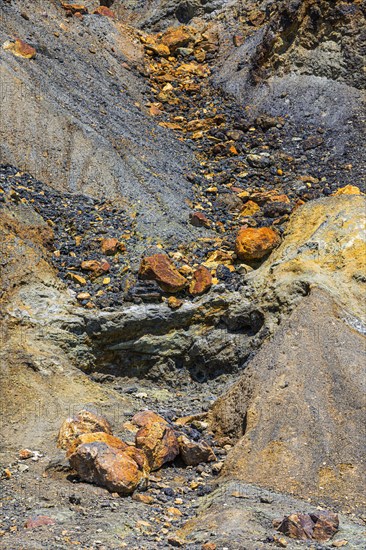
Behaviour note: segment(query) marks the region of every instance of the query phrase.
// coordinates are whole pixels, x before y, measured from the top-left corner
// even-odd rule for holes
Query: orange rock
[[[27,449],[23,449],[18,452],[19,459],[24,460],[31,458],[33,456],[33,452],[31,450]]]
[[[233,43],[235,47],[239,47],[244,43],[244,39],[242,35],[234,35],[233,38]]]
[[[154,54],[161,57],[169,57],[170,55],[170,51],[168,47],[166,45],[162,44],[145,44],[145,49],[146,49],[148,53]]]
[[[113,255],[120,251],[122,252],[126,250],[126,246],[122,243],[116,238],[106,238],[108,239],[103,239],[101,246],[102,253],[106,255]]]
[[[87,284],[87,282],[85,278],[74,273],[70,272],[66,275],[75,282],[83,286]]]
[[[152,496],[143,494],[141,493],[135,493],[132,497],[132,499],[138,502],[141,502],[145,504],[149,504],[149,505],[154,503],[154,499]]]
[[[36,52],[35,48],[34,48],[23,41],[19,39],[16,39],[15,42],[7,41],[3,44],[3,49],[11,51],[15,56],[24,58],[28,59],[32,59],[36,57]]]
[[[280,242],[280,238],[275,231],[267,227],[261,228],[247,228],[240,230],[235,243],[235,251],[239,259],[246,261],[261,259],[270,253]]]
[[[100,260],[102,261],[94,260],[87,260],[89,261],[84,261],[81,263],[81,267],[83,270],[91,272],[93,277],[97,277],[109,272],[111,266],[110,265],[106,260]]]
[[[188,30],[183,26],[172,28],[168,29],[163,35],[161,39],[162,43],[169,48],[171,52],[174,52],[177,48],[186,46],[190,41],[192,37]]]
[[[240,214],[240,216],[251,216],[257,212],[260,211],[260,208],[258,204],[253,201],[249,200],[244,206],[241,211]]]
[[[62,7],[66,10],[72,12],[70,13],[74,14],[78,12],[83,14],[87,14],[88,13],[88,9],[83,5],[82,4],[78,4],[62,3]]]
[[[116,18],[116,16],[114,12],[112,10],[105,6],[99,6],[98,8],[93,11],[93,14],[99,15],[107,17],[114,19]]]
[[[69,458],[70,465],[78,474],[82,480],[106,487],[111,492],[115,492],[122,495],[130,494],[137,488],[145,488],[147,484],[149,469],[146,457],[144,453],[134,447],[129,447],[124,450],[113,448],[102,442],[95,442],[79,445],[76,450]]]
[[[68,448],[76,438],[82,434],[93,432],[103,432],[112,435],[112,430],[110,425],[106,419],[91,412],[86,410],[82,410],[73,417],[71,417],[65,420],[60,429],[58,436],[57,447],[67,450]]]
[[[190,294],[194,296],[198,296],[204,293],[209,290],[212,285],[212,276],[209,270],[205,267],[202,264],[198,269],[194,271],[192,280],[189,289]]]
[[[182,276],[169,259],[167,255],[160,253],[162,254],[156,254],[142,259],[139,271],[139,278],[146,280],[156,280],[164,291],[173,293],[178,292],[187,286],[187,280]]]
[[[141,426],[136,435],[136,447],[143,450],[147,457],[149,464],[151,470],[156,470],[161,467],[164,463],[172,461],[179,453],[179,446],[177,438],[174,431],[162,417],[151,411],[142,411],[133,417],[132,421],[137,425]]]
[[[183,300],[181,300],[173,296],[170,296],[168,299],[168,306],[173,310],[179,309],[183,304]]]
[[[156,413],[152,412],[154,411],[144,410],[146,411],[141,411],[135,414],[132,419],[131,422],[136,425],[140,427],[150,426],[154,423],[160,423],[167,424],[167,421],[162,417]]]
[[[89,433],[85,433],[80,435],[75,439],[71,443],[68,448],[66,455],[67,457],[74,453],[79,445],[86,443],[101,442],[105,443],[111,447],[122,450],[124,450],[129,447],[127,444],[117,437],[116,437],[105,432],[91,432]]]
[[[333,196],[346,195],[360,195],[362,194],[360,190],[357,186],[350,185],[346,185],[345,187],[338,189],[335,193],[334,191]]]

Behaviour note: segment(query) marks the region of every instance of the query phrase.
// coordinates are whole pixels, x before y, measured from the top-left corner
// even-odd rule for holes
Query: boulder
[[[75,452],[78,446],[87,443],[97,442],[101,442],[105,443],[111,447],[116,449],[125,450],[128,448],[128,445],[119,438],[109,434],[105,432],[94,432],[89,433],[85,433],[80,435],[75,439],[72,442],[68,447],[66,456],[69,456]]]
[[[280,242],[280,237],[273,229],[266,227],[260,228],[245,228],[240,230],[237,237],[235,245],[235,251],[239,259],[246,261],[251,261],[260,260],[272,252],[272,250],[278,246]]]
[[[183,26],[172,28],[168,29],[163,35],[161,39],[162,44],[169,48],[170,51],[173,52],[178,48],[184,47],[189,43],[192,38],[190,32]]]
[[[238,442],[228,454],[222,473],[223,479],[238,479],[264,487],[298,495],[304,498],[328,499],[347,508],[356,509],[363,506],[364,453],[363,420],[365,412],[364,390],[365,380],[363,370],[365,342],[362,326],[354,316],[337,305],[330,295],[315,287],[309,296],[303,299],[287,321],[283,323],[271,341],[265,344],[246,368],[240,380],[214,404],[209,414],[209,423],[216,436]]]
[[[74,453],[69,457],[70,465],[78,474],[81,479],[107,488],[110,492],[114,492],[124,495],[130,494],[137,488],[143,488],[147,485],[149,469],[146,457],[144,453],[134,447],[128,447],[125,449],[118,449],[110,446],[103,442],[96,441],[91,443],[86,443],[79,445]]]
[[[186,287],[188,281],[179,272],[170,260],[167,255],[161,253],[143,258],[140,265],[139,274],[140,278],[144,280],[156,280],[164,291],[174,293],[178,292]]]
[[[215,454],[210,446],[205,442],[198,442],[192,441],[184,435],[180,435],[178,438],[179,447],[181,456],[185,464],[189,466],[196,466],[201,463],[208,462],[216,460]]]
[[[63,423],[59,431],[57,445],[60,448],[67,450],[80,435],[93,432],[103,432],[112,436],[112,430],[110,424],[106,419],[87,410],[82,410],[73,417],[68,418]]]
[[[202,265],[194,271],[193,274],[192,280],[189,287],[189,291],[192,296],[198,296],[203,294],[209,290],[212,285],[212,276],[209,270],[204,266]]]
[[[277,527],[277,530],[290,537],[291,538],[302,540],[315,540],[321,542],[325,542],[332,538],[337,531],[338,531],[339,523],[338,515],[328,511],[321,511],[310,514],[295,513],[285,517]]]
[[[163,418],[151,411],[144,411],[133,417],[132,422],[140,426],[139,430],[136,434],[136,447],[142,450],[146,454],[148,461],[151,470],[158,470],[163,464],[174,460],[179,453],[179,444],[175,432]]]

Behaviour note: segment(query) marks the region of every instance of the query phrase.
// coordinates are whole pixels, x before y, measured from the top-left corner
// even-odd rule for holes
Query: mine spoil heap
[[[365,309],[366,256],[365,105],[364,38],[366,27],[363,1],[173,1],[130,2],[89,0],[81,3],[52,0],[4,0],[0,2],[0,388],[2,411],[0,459],[1,495],[0,548],[158,549],[179,547],[195,550],[366,547],[365,512]]]

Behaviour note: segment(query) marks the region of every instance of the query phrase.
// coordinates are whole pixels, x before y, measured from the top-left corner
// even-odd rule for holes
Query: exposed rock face
[[[212,429],[219,435],[240,439],[227,458],[222,474],[225,479],[233,478],[306,497],[327,498],[344,506],[358,508],[364,503],[362,480],[365,473],[362,459],[364,442],[360,428],[364,411],[363,395],[365,382],[362,370],[365,338],[359,331],[354,317],[338,307],[326,293],[314,289],[309,297],[305,298],[288,320],[281,326],[272,340],[263,347],[246,369],[239,382],[214,404],[209,416]],[[352,493],[352,502],[348,501]]]
[[[147,478],[149,469],[147,463],[144,453],[133,447],[129,447],[123,450],[108,446],[105,442],[93,442],[91,443],[85,443],[77,447],[76,451],[69,458],[71,467],[76,470],[82,480],[102,485],[112,492],[117,492],[123,495],[131,494],[136,488],[143,488],[147,483]]]

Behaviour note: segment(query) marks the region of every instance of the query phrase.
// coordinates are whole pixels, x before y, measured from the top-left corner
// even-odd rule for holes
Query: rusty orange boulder
[[[187,286],[187,282],[186,278],[182,276],[170,260],[167,255],[161,253],[143,258],[140,265],[139,274],[140,279],[147,280],[156,280],[163,290],[167,292],[174,293],[178,292]]]
[[[239,259],[246,261],[260,260],[266,256],[275,248],[280,244],[280,237],[273,229],[266,227],[260,228],[245,228],[240,230],[236,239],[235,247],[235,251]]]
[[[78,437],[82,434],[93,432],[104,432],[107,434],[112,435],[112,430],[110,425],[106,419],[91,412],[86,410],[82,410],[73,417],[66,419],[63,423],[59,431],[57,445],[61,449],[67,450],[75,440]]]
[[[20,39],[16,39],[15,41],[6,41],[3,45],[3,49],[11,51],[16,57],[20,57],[28,59],[32,59],[36,57],[36,49],[31,46],[25,42]]]
[[[125,450],[128,448],[128,445],[119,438],[109,434],[105,432],[91,432],[79,435],[68,447],[66,455],[67,457],[74,453],[79,445],[87,443],[100,442],[105,443],[111,447],[116,449]]]
[[[125,495],[131,494],[137,488],[144,489],[147,485],[149,469],[147,460],[145,454],[134,447],[128,447],[124,450],[111,447],[105,443],[96,441],[91,443],[85,443],[78,446],[76,450],[69,458],[70,465],[78,474],[82,480],[105,487],[110,491]]]
[[[140,426],[139,430],[136,434],[136,447],[144,451],[147,457],[149,465],[151,470],[157,470],[165,463],[174,460],[179,453],[179,444],[175,432],[162,417],[151,411],[143,411],[133,417],[132,422]]]
[[[179,27],[173,28],[168,29],[163,35],[161,39],[162,44],[168,47],[171,52],[173,52],[177,49],[181,47],[187,46],[192,38],[191,34],[188,31],[183,25]]]
[[[194,271],[192,280],[189,289],[190,294],[193,296],[198,296],[203,294],[209,290],[212,285],[212,276],[209,270],[205,266],[201,266],[196,270]]]

